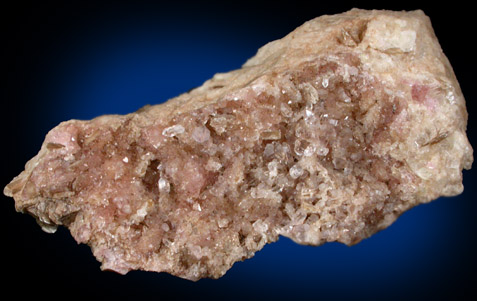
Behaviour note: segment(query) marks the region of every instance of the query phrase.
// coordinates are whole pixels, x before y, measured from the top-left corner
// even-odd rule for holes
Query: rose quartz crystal
[[[5,187],[4,194],[14,197],[17,211],[32,214],[45,231],[53,233],[58,225],[66,225],[77,242],[88,244],[104,269],[124,273],[136,269],[168,273],[192,280],[208,277],[219,278],[237,261],[251,257],[266,244],[285,236],[301,244],[319,245],[332,240],[352,245],[393,223],[400,214],[414,206],[444,196],[456,195],[462,192],[462,168],[469,169],[473,160],[471,147],[465,134],[467,117],[464,99],[451,67],[440,47],[428,19],[422,11],[404,12],[354,10],[342,14],[320,17],[306,23],[282,39],[267,44],[239,70],[216,75],[202,86],[159,105],[146,107],[133,114],[101,116],[90,121],[72,120],[62,123],[48,133],[39,154],[27,163],[24,171]]]

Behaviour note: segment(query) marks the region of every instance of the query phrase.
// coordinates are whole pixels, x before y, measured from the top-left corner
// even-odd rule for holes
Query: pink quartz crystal
[[[159,105],[146,107],[133,114],[101,116],[90,121],[72,120],[62,123],[48,133],[39,154],[27,163],[24,171],[5,187],[4,194],[14,197],[17,211],[32,214],[45,231],[54,232],[59,224],[68,227],[77,242],[88,244],[104,269],[124,273],[136,269],[168,273],[192,280],[208,277],[219,278],[237,261],[251,257],[267,243],[274,242],[281,234],[301,244],[319,245],[333,240],[352,245],[390,225],[400,214],[418,204],[462,192],[462,169],[472,167],[472,149],[465,134],[467,117],[464,99],[451,67],[437,41],[428,18],[421,11],[405,12],[354,10],[342,14],[320,17],[306,23],[282,39],[267,44],[239,70],[216,75],[202,86]]]

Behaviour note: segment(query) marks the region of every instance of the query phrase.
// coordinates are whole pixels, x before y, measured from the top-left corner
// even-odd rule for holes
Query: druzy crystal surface
[[[137,112],[123,116],[107,115],[88,121],[71,120],[60,124],[49,132],[38,155],[27,163],[24,171],[5,187],[5,194],[14,197],[16,210],[34,215],[44,231],[53,232],[59,224],[68,227],[77,242],[88,244],[104,269],[124,273],[136,269],[169,273],[192,280],[208,277],[219,278],[236,262],[251,257],[266,244],[285,236],[301,244],[319,245],[327,242],[336,241],[351,245],[390,225],[400,214],[418,204],[428,202],[440,196],[452,196],[462,192],[462,169],[472,167],[472,149],[465,134],[467,117],[464,99],[451,67],[440,47],[427,17],[421,11],[405,12],[354,10],[343,14],[319,17],[306,23],[282,39],[267,44],[239,70],[216,75],[202,86],[159,105],[145,107]]]

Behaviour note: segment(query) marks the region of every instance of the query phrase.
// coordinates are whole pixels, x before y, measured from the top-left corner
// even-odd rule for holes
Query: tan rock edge
[[[277,240],[280,234],[302,244],[319,245],[333,240],[352,245],[388,226],[404,211],[442,196],[453,196],[462,192],[462,168],[470,169],[473,160],[472,149],[465,134],[467,119],[465,101],[451,66],[440,47],[429,20],[422,11],[402,12],[353,10],[342,14],[319,17],[304,24],[282,39],[267,44],[239,70],[216,75],[202,86],[160,105],[150,106],[125,116],[113,115],[101,116],[90,121],[71,120],[60,124],[48,133],[39,154],[27,163],[24,171],[5,187],[4,193],[14,198],[16,210],[33,215],[45,231],[53,233],[58,225],[66,225],[77,242],[88,244],[104,269],[124,273],[136,269],[168,273],[192,280],[208,277],[219,278],[237,261],[251,257],[266,244]]]

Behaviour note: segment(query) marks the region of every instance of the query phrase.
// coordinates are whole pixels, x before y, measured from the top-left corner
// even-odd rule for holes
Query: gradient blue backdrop
[[[346,11],[355,5],[291,1],[285,8],[282,2],[264,3],[244,2],[233,4],[212,2],[202,5],[186,2],[163,4],[159,2],[74,2],[41,4],[23,3],[3,11],[4,52],[2,69],[7,78],[2,84],[2,135],[3,165],[1,187],[22,170],[25,162],[37,153],[45,134],[59,122],[70,119],[89,119],[102,114],[126,114],[147,104],[157,104],[199,85],[217,73],[238,68],[265,43],[283,36],[304,22],[316,16]],[[419,206],[406,213],[392,226],[353,247],[332,243],[319,247],[299,246],[285,238],[267,246],[253,258],[237,264],[220,280],[205,279],[195,283],[168,275],[135,271],[123,276],[108,272],[101,272],[87,245],[78,246],[65,229],[61,229],[54,235],[43,233],[31,217],[15,213],[12,199],[3,197],[1,204],[2,251],[4,256],[4,274],[3,289],[25,296],[35,294],[53,298],[72,295],[87,297],[95,294],[112,297],[201,300],[206,299],[447,299],[463,299],[476,297],[476,171],[466,171],[464,175],[465,192],[457,197],[440,199],[430,204]],[[422,6],[415,2],[411,5],[387,6],[360,3],[359,7],[369,8],[412,9],[423,8],[431,18],[438,37],[455,70],[467,100],[470,116],[477,116],[474,101],[476,94],[472,88],[476,66],[469,43],[468,31],[474,27],[465,7],[450,7]],[[470,117],[468,131],[472,145],[476,145],[476,122]]]

